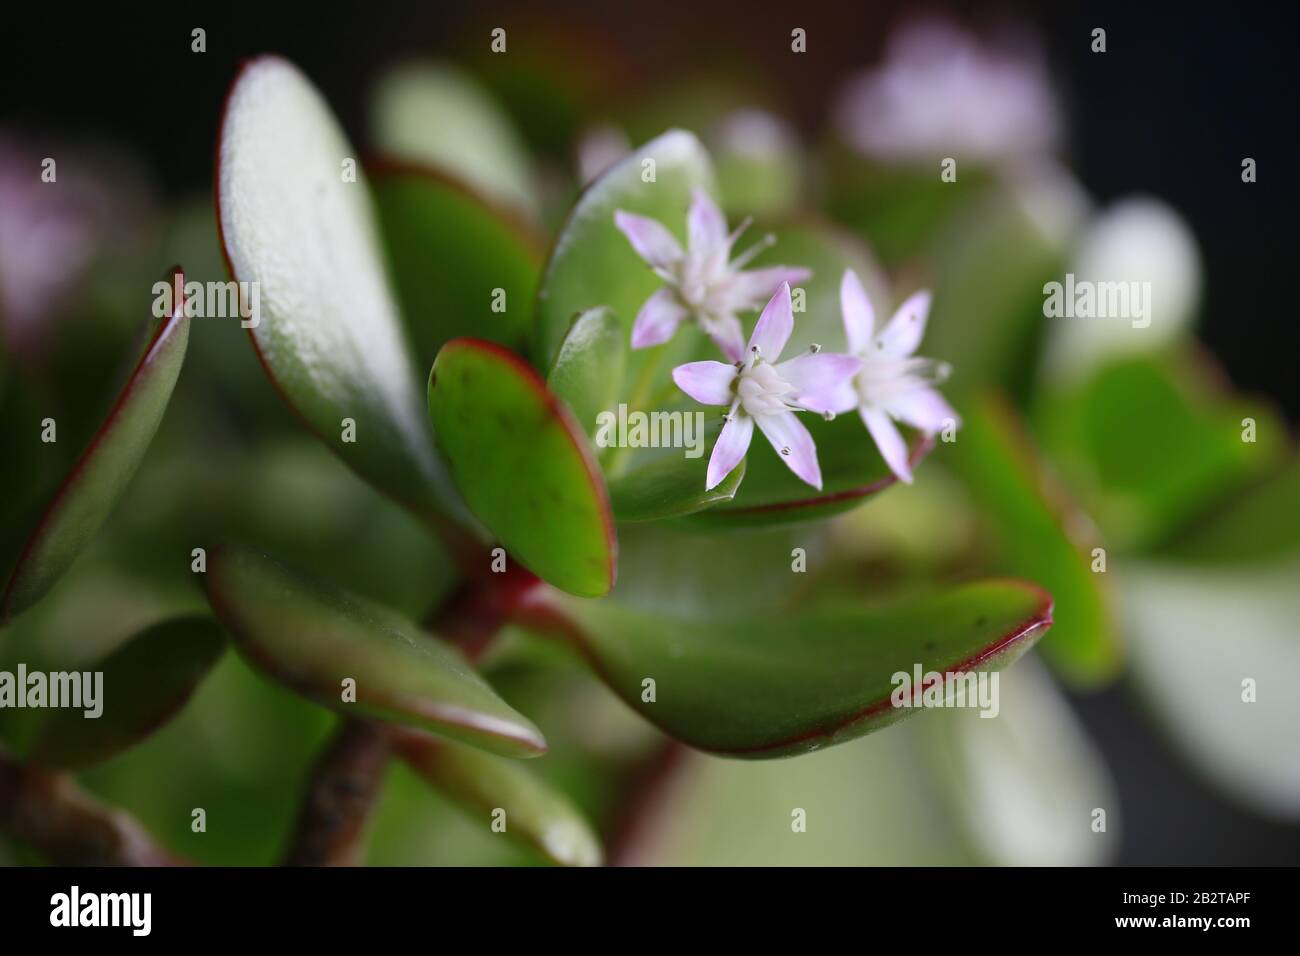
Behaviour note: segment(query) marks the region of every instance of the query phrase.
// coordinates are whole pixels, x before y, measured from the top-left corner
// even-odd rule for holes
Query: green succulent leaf
[[[673,129],[642,146],[596,179],[581,195],[562,228],[544,272],[539,291],[534,359],[539,367],[551,368],[574,314],[602,305],[610,308],[623,324],[624,341],[630,341],[632,323],[645,301],[663,282],[637,255],[613,222],[617,208],[657,219],[680,239],[684,237],[686,215],[692,189],[699,186],[712,192],[713,176],[708,154],[692,133]],[[637,368],[644,359],[638,358],[631,368]],[[646,182],[652,169],[654,179]]]
[[[960,398],[998,385],[1020,398],[1030,393],[1044,326],[1044,284],[1059,277],[1073,225],[1073,213],[1063,208],[1066,204],[1028,187],[1016,191],[994,190],[965,210],[938,237],[929,258],[938,265],[933,286],[933,305],[923,353],[952,362],[953,376],[945,387]]]
[[[1209,513],[1196,520],[1163,551],[1164,556],[1176,559],[1208,563],[1244,563],[1279,559],[1300,551],[1300,455],[1293,455],[1285,466],[1262,481],[1243,489],[1230,501],[1216,505]]]
[[[439,462],[421,408],[418,379],[385,269],[370,194],[362,172],[355,169],[356,153],[317,90],[290,62],[268,55],[245,63],[230,92],[220,134],[216,179],[218,216],[225,253],[233,278],[258,290],[256,325],[248,329],[263,366],[280,393],[313,432],[365,479],[419,514],[464,517],[464,511]]]
[[[1280,820],[1300,821],[1300,697],[1291,690],[1291,677],[1300,666],[1300,638],[1295,625],[1300,616],[1300,564],[1292,559],[1244,567],[1202,567],[1142,561],[1126,568],[1122,583],[1126,622],[1129,626],[1133,682],[1158,724],[1193,767],[1221,791],[1261,814]]]
[[[548,377],[547,384],[552,393],[566,402],[578,423],[588,436],[595,434],[599,412],[615,409],[622,386],[627,354],[627,339],[618,319],[608,308],[589,309],[575,317]]]
[[[715,488],[706,490],[708,461],[707,452],[720,429],[717,425],[705,429],[700,438],[703,443],[700,457],[690,458],[679,448],[642,449],[622,460],[626,465],[609,482],[609,495],[616,519],[620,522],[642,522],[687,516],[733,500],[744,479],[747,465],[743,459]]]
[[[638,828],[620,854],[619,864],[641,866],[950,866],[976,863],[952,814],[947,811],[924,761],[918,760],[919,732],[939,715],[932,715],[829,749],[799,757],[798,762],[722,760],[690,752],[682,753],[673,769],[672,784],[647,812],[649,820]],[[793,807],[806,809],[808,826],[802,833],[793,831]],[[863,812],[864,794],[869,794],[871,813]],[[773,820],[788,821],[786,826],[771,826]]]
[[[447,171],[492,198],[535,214],[537,202],[524,144],[503,108],[467,74],[446,63],[407,63],[393,69],[380,80],[374,95],[372,131],[376,146],[391,156]]]
[[[538,728],[502,700],[455,648],[440,641],[395,612],[287,568],[265,555],[243,548],[222,548],[211,553],[205,582],[209,601],[243,656],[258,669],[303,696],[349,716],[367,716],[432,732],[508,756],[529,757],[545,752],[546,744]],[[344,701],[347,679],[355,681],[355,702]]]
[[[176,303],[171,314],[159,321],[140,358],[105,419],[50,500],[27,538],[11,571],[0,602],[0,623],[21,612],[42,598],[72,564],[109,515],[132,479],[162,420],[185,357],[190,325],[181,303]],[[179,268],[167,277],[170,285],[184,280]],[[32,441],[38,441],[37,422],[32,422]]]
[[[568,410],[520,357],[490,343],[469,339],[449,341],[435,361],[428,388],[429,415],[452,475],[473,512],[524,566],[553,585],[581,597],[600,597],[609,591],[615,579],[617,543],[605,484],[584,436]]]
[[[1078,387],[1044,395],[1036,417],[1045,444],[1096,516],[1109,541],[1126,550],[1139,551],[1157,547],[1242,485],[1266,475],[1280,460],[1286,444],[1285,429],[1273,414],[1255,403],[1224,394],[1198,362],[1196,353],[1177,351],[1119,359],[1105,365]],[[1245,419],[1254,421],[1254,442],[1242,441]]]
[[[41,727],[28,758],[47,767],[74,768],[97,763],[123,752],[168,723],[183,707],[220,658],[225,648],[225,637],[215,621],[205,615],[169,619],[144,629],[103,659],[81,669],[102,673],[101,714],[93,719],[85,717],[85,709],[56,710]]]
[[[982,518],[987,521],[993,571],[1030,577],[1051,592],[1056,602],[1056,624],[1050,637],[1042,645],[1042,652],[1063,676],[1082,686],[1098,685],[1114,678],[1121,659],[1107,575],[1093,570],[1100,541],[1091,522],[1056,484],[1052,483],[1014,410],[1003,400],[989,394],[969,403],[960,435],[947,459],[970,493]]]
[[[1117,794],[1104,760],[1068,702],[1042,664],[1032,655],[1000,679],[995,719],[985,719],[988,712],[973,708],[952,708],[911,726],[919,731],[918,751],[929,752],[937,773],[932,789],[946,802],[953,818],[961,824],[964,838],[985,865],[1012,866],[1084,866],[1109,864],[1118,852],[1122,820],[1116,821]],[[1109,808],[1108,828],[1100,831],[1075,825],[1077,820],[1091,820],[1095,808]]]
[[[829,208],[836,218],[855,228],[888,263],[901,263],[923,251],[926,243],[968,204],[980,196],[988,184],[989,174],[964,161],[956,181],[944,183],[932,169],[914,165],[888,164],[873,161],[845,145],[836,143],[825,147],[822,158],[827,182]]]
[[[898,480],[889,469],[857,414],[844,414],[829,422],[812,415],[801,416],[816,444],[823,481],[822,490],[814,489],[797,478],[761,436],[756,436],[745,461],[746,475],[734,498],[690,517],[688,521],[704,526],[726,528],[789,524],[819,520],[861,505],[865,499],[893,485]],[[934,446],[934,442],[919,435],[912,440],[910,461],[914,469]]]
[[[939,594],[878,607],[847,601],[797,615],[744,614],[706,619],[681,616],[668,607],[655,614],[631,609],[612,602],[563,602],[558,608],[535,605],[523,625],[562,635],[575,642],[600,677],[629,705],[673,737],[705,751],[746,758],[771,758],[802,753],[850,740],[899,720],[920,708],[892,706],[895,673],[997,670],[1008,665],[1041,636],[1051,624],[1051,596],[1031,585],[1016,581],[990,581],[967,585]],[[654,680],[654,700],[646,700],[647,679]]]
[[[573,804],[525,765],[453,743],[398,735],[395,740],[396,750],[406,763],[431,786],[447,795],[476,818],[486,822],[497,809],[505,810],[506,836],[540,853],[556,864],[568,866],[596,866],[602,862],[602,848],[590,825]]]
[[[532,304],[543,256],[543,245],[530,227],[514,215],[491,206],[459,182],[434,169],[387,160],[369,164],[380,229],[384,239],[396,291],[419,369],[428,368],[443,344],[454,337],[474,336],[516,349],[522,348],[531,332]]]
[[[609,599],[652,614],[667,606],[684,615],[706,617],[721,614],[789,613],[792,604],[800,599],[802,588],[791,586],[791,565],[793,549],[800,548],[811,558],[808,578],[814,577],[833,553],[829,524],[750,528],[724,535],[683,521],[626,523],[619,528],[619,580]]]

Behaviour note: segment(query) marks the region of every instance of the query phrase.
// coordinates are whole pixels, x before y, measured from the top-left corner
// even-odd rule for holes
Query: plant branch
[[[348,718],[339,728],[313,768],[293,841],[284,861],[289,866],[353,866],[360,858],[367,823],[380,793],[383,775],[392,752],[388,732],[382,725]],[[485,571],[469,576],[451,593],[428,623],[438,636],[457,645],[472,662],[482,655],[520,600],[538,584],[538,578],[513,564],[508,571],[496,575]]]
[[[288,866],[348,866],[357,863],[363,847],[362,837],[377,798],[390,752],[386,732],[381,726],[354,719],[346,719],[315,764],[293,842],[285,860]]]
[[[605,841],[608,866],[634,866],[638,864],[638,852],[650,834],[656,817],[669,794],[688,753],[688,748],[676,740],[666,739],[648,755],[632,767],[620,780],[618,808],[606,833]]]
[[[78,866],[154,866],[187,865],[186,861],[159,845],[135,819],[124,811],[107,806],[81,789],[71,777],[21,763],[0,748],[0,829],[40,853],[55,865]]]
[[[428,627],[440,637],[458,646],[472,662],[481,658],[494,638],[515,613],[517,609],[542,583],[537,577],[517,564],[509,563],[505,571],[498,573],[483,571],[466,577],[429,619]]]

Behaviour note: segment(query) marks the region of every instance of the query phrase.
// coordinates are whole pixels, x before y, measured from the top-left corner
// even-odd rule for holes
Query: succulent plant
[[[228,273],[168,271],[160,285],[176,290],[106,416],[46,446],[83,449],[69,461],[36,444],[47,374],[11,368],[3,379],[6,559],[0,660],[103,673],[103,716],[0,713],[0,827],[47,858],[64,862],[419,862],[430,843],[418,821],[449,816],[417,801],[427,784],[478,830],[459,860],[577,864],[692,858],[680,834],[647,848],[647,817],[672,801],[660,785],[689,747],[700,779],[732,779],[790,826],[781,777],[723,759],[797,758],[816,793],[923,774],[942,826],[919,858],[1087,862],[1108,852],[1068,834],[1114,796],[1105,771],[1055,687],[1102,687],[1120,674],[1125,633],[1142,681],[1180,723],[1187,700],[1165,683],[1183,649],[1165,633],[1188,580],[1231,587],[1224,570],[1295,554],[1296,462],[1269,412],[1202,382],[1198,356],[1177,329],[1145,352],[1069,347],[1040,364],[1042,285],[1072,258],[1078,236],[1102,232],[1081,213],[990,177],[942,196],[866,165],[827,164],[835,224],[771,198],[801,160],[785,138],[767,170],[761,151],[719,166],[694,133],[670,128],[611,163],[552,222],[504,119],[466,126],[454,151],[409,124],[492,106],[455,71],[405,69],[383,86],[377,139],[387,154],[362,162],[318,90],[287,60],[261,56],[237,75],[220,122],[214,221]],[[1294,816],[1293,739],[1242,750],[1236,713],[1206,737],[1234,755],[1231,787],[1271,812]],[[882,226],[853,220],[855,204],[884,181],[895,216],[923,219],[925,292],[913,272],[888,277],[863,240]],[[1228,653],[1235,682],[1297,654],[1272,640],[1286,590],[1253,581],[1255,622]],[[964,676],[1005,672],[1001,720],[953,712],[890,726],[952,698]],[[825,811],[875,859],[898,860],[889,830],[909,799],[883,783],[870,839],[842,807]],[[1001,794],[1027,781],[1042,829],[1028,842],[1001,833]],[[736,258],[724,213],[745,213],[747,175],[761,192],[762,240]],[[193,278],[237,282],[239,310],[217,319],[189,297]],[[141,795],[163,754],[189,782],[174,800]],[[101,608],[114,633],[69,650],[54,615],[91,628]],[[109,518],[152,444],[169,466]],[[142,823],[111,810],[71,782],[71,771],[136,811]],[[919,248],[912,220],[888,233],[891,260]],[[264,377],[250,376],[225,344],[246,334]],[[879,731],[881,743],[835,758],[806,756]],[[263,441],[264,421],[312,439]],[[1036,645],[1051,671],[1017,660]],[[243,839],[203,842],[209,824]],[[1257,424],[1259,441],[1240,439],[1243,418]],[[129,613],[101,599],[129,595]]]

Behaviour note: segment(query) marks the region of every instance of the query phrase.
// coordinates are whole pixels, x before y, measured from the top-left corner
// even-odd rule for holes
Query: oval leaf
[[[647,449],[636,452],[630,458],[621,460],[625,465],[616,476],[609,479],[609,493],[615,516],[619,522],[642,522],[690,515],[734,499],[746,473],[746,461],[742,460],[715,488],[706,491],[708,459],[704,453],[716,439],[721,426],[715,425],[698,433],[698,456],[687,457],[688,449],[676,448]],[[694,415],[693,410],[677,414]]]
[[[827,422],[813,415],[800,416],[816,443],[823,481],[820,492],[795,477],[762,436],[757,434],[745,459],[746,477],[733,499],[689,518],[690,522],[717,527],[733,527],[787,524],[817,520],[857,507],[866,498],[891,486],[898,480],[885,463],[857,413],[849,413]],[[918,436],[912,440],[909,461],[914,469],[934,446],[934,441]]]
[[[372,127],[374,143],[388,154],[444,170],[471,184],[483,194],[535,213],[537,202],[525,148],[510,119],[500,105],[467,74],[447,64],[411,63],[396,67],[384,76],[375,90]]]
[[[917,708],[892,706],[895,673],[1000,670],[1040,638],[1051,624],[1051,596],[1022,581],[991,581],[967,585],[940,595],[878,607],[846,603],[799,615],[743,615],[703,619],[634,611],[609,601],[585,603],[565,601],[557,608],[538,604],[525,614],[524,625],[561,634],[574,641],[601,677],[628,704],[673,737],[703,750],[729,756],[764,758],[798,754],[853,739],[916,712]],[[655,680],[655,700],[644,702],[645,679]]]
[[[1300,565],[1294,560],[1236,568],[1193,568],[1148,562],[1126,567],[1122,580],[1125,615],[1130,626],[1133,683],[1160,727],[1190,764],[1221,792],[1261,814],[1276,819],[1300,822],[1300,697],[1290,690],[1290,679],[1300,665],[1300,638],[1295,625],[1300,616]]]
[[[924,353],[952,362],[953,374],[945,389],[951,394],[977,393],[991,386],[1001,386],[1020,398],[1032,390],[1034,365],[1044,328],[1044,285],[1061,277],[1066,245],[1069,241],[1079,212],[1065,198],[1075,194],[1068,186],[1036,184],[1008,190],[998,187],[974,202],[940,232],[928,257],[937,267],[933,285],[934,303],[928,326]]]
[[[1118,801],[1115,787],[1101,754],[1042,664],[1031,656],[1000,680],[995,709],[952,708],[914,726],[920,729],[921,749],[930,749],[938,772],[936,791],[948,804],[952,815],[964,828],[964,841],[979,853],[983,864],[1003,866],[1099,866],[1112,861],[1119,851]],[[1077,826],[1079,820],[1095,821],[1095,808],[1108,808],[1107,828],[1098,832],[1093,826]]]
[[[663,283],[637,255],[614,224],[614,211],[621,209],[659,220],[681,240],[684,236],[686,214],[692,189],[699,186],[712,192],[713,171],[706,151],[692,133],[672,129],[633,152],[596,179],[581,195],[562,228],[544,272],[538,297],[535,357],[540,368],[551,368],[574,314],[602,305],[610,308],[623,324],[624,341],[630,341],[632,323],[646,299]]]
[[[1163,353],[1113,359],[1074,387],[1043,396],[1037,416],[1038,431],[1051,454],[1083,496],[1104,531],[1108,542],[1129,551],[1144,551],[1160,546],[1202,513],[1246,483],[1267,473],[1278,461],[1286,443],[1284,427],[1267,408],[1226,392],[1203,365],[1204,357],[1187,350],[1167,350]],[[1243,420],[1254,421],[1255,441],[1243,441]]]
[[[503,701],[453,647],[439,641],[396,613],[290,569],[265,556],[243,548],[222,549],[212,553],[205,581],[209,601],[244,656],[264,672],[309,699],[350,716],[363,715],[415,727],[509,756],[536,756],[547,749],[539,729]],[[343,701],[347,679],[355,682],[355,703]]]
[[[464,514],[438,460],[421,409],[418,381],[385,273],[369,193],[352,148],[320,94],[293,65],[277,57],[260,57],[244,65],[229,94],[221,127],[216,175],[218,217],[224,251],[233,278],[247,285],[244,306],[259,314],[249,317],[251,337],[265,370],[287,402],[317,435],[361,476],[419,513]]]
[[[602,860],[601,844],[583,816],[563,794],[556,791],[528,768],[513,761],[448,742],[397,735],[393,745],[405,762],[430,785],[449,796],[477,819],[489,818],[498,809],[505,811],[505,835],[541,853],[557,864],[568,866],[598,866]]]
[[[1220,504],[1208,515],[1196,522],[1164,551],[1164,557],[1201,563],[1242,563],[1275,560],[1300,553],[1300,455],[1293,455],[1286,465],[1263,481],[1240,490],[1231,500]]]
[[[132,478],[150,444],[164,414],[184,360],[190,330],[182,301],[175,301],[172,314],[160,321],[107,417],[52,498],[23,547],[0,600],[0,623],[37,602],[71,565],[108,516]],[[179,268],[168,277],[173,286],[185,283]]]
[[[444,342],[460,336],[474,336],[516,349],[524,346],[531,330],[532,311],[529,307],[535,292],[543,255],[542,241],[522,221],[488,204],[462,184],[433,169],[383,160],[366,165],[371,175],[378,216],[397,293],[419,369],[429,368]]]
[[[602,307],[586,311],[576,316],[547,379],[548,388],[567,403],[578,423],[587,435],[593,435],[597,428],[597,418],[600,412],[614,409],[622,386],[627,353],[627,342],[620,322],[610,310]]]
[[[225,647],[225,637],[212,618],[196,616],[166,620],[145,629],[100,661],[82,669],[102,673],[101,696],[97,702],[102,712],[92,719],[86,716],[86,709],[55,710],[39,731],[28,758],[47,767],[76,768],[103,761],[125,750],[152,734],[179,712],[220,657]]]
[[[605,485],[583,435],[570,414],[522,359],[495,344],[462,338],[448,343],[437,357],[428,385],[429,415],[453,477],[475,515],[498,537],[502,544],[530,570],[561,589],[583,597],[600,597],[613,586],[616,561],[616,539]]]
[[[1098,685],[1115,677],[1120,663],[1120,646],[1106,574],[1093,570],[1096,561],[1106,559],[1093,525],[1056,484],[1052,483],[1012,406],[992,395],[970,403],[961,434],[949,457],[954,470],[970,492],[982,518],[989,522],[987,543],[994,571],[1031,577],[1051,592],[1057,603],[1057,623],[1041,651],[1064,676],[1080,686]]]

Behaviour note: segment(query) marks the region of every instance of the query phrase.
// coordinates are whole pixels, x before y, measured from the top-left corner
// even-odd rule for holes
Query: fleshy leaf
[[[986,865],[1017,866],[1082,866],[1107,864],[1118,852],[1122,820],[1116,820],[1118,797],[1103,757],[1041,663],[1032,655],[999,680],[995,709],[952,708],[916,725],[924,748],[931,749],[938,772],[933,790],[946,800],[954,818],[962,824],[965,838]],[[1079,819],[1089,820],[1097,807],[1108,808],[1107,829],[1097,833],[1092,827],[1074,825]]]
[[[704,429],[698,437],[703,443],[699,457],[688,458],[682,448],[643,449],[634,451],[616,477],[611,477],[608,483],[610,498],[616,519],[620,522],[643,522],[690,515],[733,500],[745,477],[747,461],[743,460],[718,484],[710,490],[705,490],[709,452],[720,429],[716,426]]]
[[[1162,551],[1165,556],[1175,559],[1209,563],[1243,563],[1278,559],[1300,552],[1300,455],[1294,455],[1284,467],[1261,482],[1241,489],[1227,501],[1219,503]]]
[[[245,63],[229,93],[220,134],[216,176],[218,216],[224,251],[233,278],[258,289],[256,326],[249,329],[260,360],[278,390],[314,433],[365,479],[417,512],[463,517],[463,509],[438,460],[421,407],[418,379],[386,275],[370,195],[353,150],[321,95],[295,67],[281,58],[266,56]]]
[[[454,337],[473,336],[518,349],[528,340],[532,317],[531,304],[542,262],[543,246],[530,227],[510,213],[494,208],[457,181],[434,169],[383,160],[366,165],[372,180],[380,228],[384,238],[396,291],[419,369],[428,368],[443,344]]]
[[[1120,650],[1107,574],[1093,570],[1101,543],[1090,520],[1049,477],[1012,407],[992,395],[968,403],[962,430],[947,459],[972,496],[979,514],[990,523],[987,529],[992,571],[1032,577],[1055,597],[1057,622],[1041,651],[1064,676],[1083,687],[1104,683],[1114,676],[1120,663]]]
[[[950,866],[977,863],[952,815],[947,812],[925,763],[918,758],[920,732],[939,715],[932,715],[830,749],[799,757],[798,762],[722,760],[688,751],[681,754],[661,798],[646,809],[646,819],[631,834],[616,864],[635,866]],[[808,828],[795,833],[790,826],[770,826],[772,820],[790,821],[793,807],[809,810]],[[869,794],[871,813],[863,812],[864,794]]]
[[[87,719],[84,709],[58,710],[42,725],[28,758],[44,766],[60,768],[80,767],[106,760],[138,743],[166,724],[183,707],[225,650],[225,636],[210,617],[195,616],[169,619],[144,629],[103,659],[81,669],[102,673],[101,715]]]
[[[651,614],[666,606],[683,615],[698,616],[769,613],[786,614],[801,592],[791,586],[791,550],[802,546],[809,558],[809,578],[817,575],[832,552],[828,524],[746,529],[738,534],[721,534],[680,521],[628,523],[619,527],[619,580],[609,599]]]
[[[587,435],[595,434],[599,412],[614,409],[622,386],[627,353],[627,342],[620,322],[608,308],[595,308],[582,313],[575,317],[548,377],[548,388],[567,403],[579,425]]]
[[[530,767],[491,754],[449,742],[396,735],[395,748],[408,765],[429,784],[451,798],[486,826],[496,809],[505,810],[507,836],[542,853],[552,862],[567,866],[597,866],[602,860],[601,844],[582,815],[565,796],[537,776]]]
[[[1044,329],[1044,284],[1060,277],[1066,246],[1079,213],[1069,202],[1073,185],[1048,183],[992,191],[964,211],[940,234],[929,257],[938,266],[932,287],[934,298],[923,353],[951,362],[954,371],[944,390],[951,396],[977,393],[991,386],[1001,386],[1019,397],[1029,393],[1033,384],[1036,355]]]
[[[410,63],[396,67],[383,77],[375,92],[373,114],[374,143],[388,155],[446,170],[495,200],[510,203],[535,214],[536,198],[524,146],[503,108],[468,75],[448,64]]]
[[[1268,409],[1240,398],[1224,394],[1211,375],[1197,365],[1196,353],[1174,351],[1114,360],[1077,387],[1045,396],[1036,419],[1045,445],[1088,504],[1111,543],[1127,550],[1144,550],[1160,544],[1245,483],[1266,473],[1277,463],[1285,445],[1285,428]],[[1243,441],[1243,421],[1254,420],[1255,441]]]
[[[889,264],[902,263],[922,252],[926,243],[968,204],[982,194],[989,182],[989,175],[972,164],[964,163],[959,177],[954,182],[943,182],[930,168],[917,165],[885,164],[868,159],[856,150],[841,144],[831,144],[822,156],[826,176],[829,208],[836,218],[855,228]]]
[[[493,344],[471,339],[449,341],[435,361],[428,385],[429,416],[452,475],[474,514],[493,532],[510,553],[535,574],[562,589],[586,598],[606,594],[614,583],[617,544],[605,484],[586,441],[572,415],[520,357]]]
[[[574,314],[602,305],[609,307],[622,323],[625,341],[630,341],[632,323],[647,298],[662,285],[662,280],[642,261],[613,223],[617,208],[659,220],[680,239],[684,239],[686,213],[693,187],[712,189],[712,170],[706,151],[691,133],[672,129],[641,147],[601,175],[581,195],[562,228],[544,272],[539,291],[534,357],[539,367],[551,368]],[[644,180],[653,169],[654,181]]]
[[[1161,727],[1191,764],[1220,790],[1260,813],[1281,820],[1300,821],[1300,698],[1292,690],[1292,677],[1300,666],[1300,642],[1295,625],[1300,616],[1300,566],[1293,560],[1239,568],[1199,568],[1142,562],[1126,569],[1122,582],[1126,621],[1130,627],[1133,682]]]
[[[734,498],[688,518],[691,522],[719,527],[733,527],[784,524],[818,520],[856,507],[866,498],[889,487],[897,481],[856,413],[847,413],[827,422],[814,415],[800,415],[816,444],[824,484],[820,492],[797,478],[760,435],[751,445],[746,461],[746,475]],[[913,468],[934,448],[934,442],[918,435],[912,442],[909,460]]]
[[[190,325],[181,302],[175,302],[172,314],[159,321],[139,360],[104,421],[49,502],[22,549],[11,572],[0,603],[0,623],[37,602],[69,568],[106,519],[125,490],[145,454],[162,419],[184,361]],[[167,277],[168,283],[184,282],[179,268]],[[32,421],[32,441],[38,441],[39,431]]]
[[[1051,626],[1051,597],[1031,584],[1015,581],[988,581],[963,586],[942,594],[875,607],[848,601],[798,615],[748,614],[707,619],[683,617],[668,606],[656,614],[633,610],[615,603],[563,601],[558,607],[539,602],[524,613],[521,623],[536,630],[561,634],[575,642],[600,677],[629,705],[673,737],[705,751],[750,759],[794,755],[853,739],[916,712],[920,708],[892,706],[895,673],[1003,669],[1031,645]],[[645,679],[655,680],[655,700],[643,702]]]
[[[257,668],[303,696],[347,715],[364,716],[415,727],[509,756],[536,756],[547,749],[539,729],[503,701],[453,647],[440,641],[395,612],[287,568],[262,554],[243,548],[222,548],[211,552],[205,582],[210,603],[244,657]],[[345,682],[355,680],[355,702],[344,702]]]

